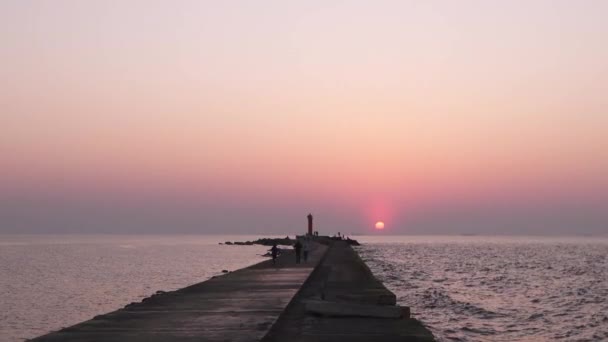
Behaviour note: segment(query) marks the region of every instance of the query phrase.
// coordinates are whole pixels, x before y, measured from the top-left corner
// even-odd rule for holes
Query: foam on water
[[[533,238],[435,237],[393,237],[385,239],[371,239],[358,250],[373,272],[397,295],[400,304],[410,306],[414,315],[425,323],[441,341],[552,341],[556,340],[597,341],[608,340],[608,239]]]

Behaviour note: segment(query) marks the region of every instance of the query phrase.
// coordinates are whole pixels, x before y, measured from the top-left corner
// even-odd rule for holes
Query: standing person
[[[273,265],[277,264],[276,263],[276,259],[278,255],[279,251],[279,248],[278,248],[276,243],[275,242],[270,250],[271,252]]]
[[[296,264],[298,264],[300,263],[302,247],[302,244],[298,238],[294,246],[296,257]]]
[[[306,263],[308,258],[310,246],[309,242],[309,238],[305,238],[303,244],[303,255],[304,263]]]

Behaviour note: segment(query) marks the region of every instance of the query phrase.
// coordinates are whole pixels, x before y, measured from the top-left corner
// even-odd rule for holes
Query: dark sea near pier
[[[373,272],[397,297],[399,304],[411,307],[413,315],[429,327],[439,341],[608,341],[608,238],[602,237],[576,238],[558,237],[411,236],[357,237],[365,243],[357,250]]]
[[[430,328],[439,341],[608,341],[608,238],[497,237],[459,236],[368,236],[354,236],[364,244],[357,249],[376,276],[397,295],[399,304],[410,306],[414,315]],[[226,270],[234,270],[265,260],[260,256],[268,247],[259,246],[225,246],[218,242],[253,240],[261,236],[179,235],[138,236],[116,235],[24,235],[14,236],[0,235],[0,341],[21,341],[118,309],[131,302],[138,301],[160,290],[170,291],[203,281]]]

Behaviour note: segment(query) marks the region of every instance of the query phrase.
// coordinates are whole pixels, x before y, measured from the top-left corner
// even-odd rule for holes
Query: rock
[[[247,245],[254,245],[273,246],[274,244],[278,245],[293,246],[295,240],[291,239],[288,235],[284,238],[261,238],[254,241],[238,242],[225,242],[226,245],[240,245],[238,246]],[[360,246],[359,242],[353,239],[348,238],[344,239],[336,237],[328,239],[335,240],[339,240],[344,241],[353,246]],[[316,239],[321,239],[322,241],[323,237],[317,237]],[[297,235],[296,238],[300,238]]]
[[[254,245],[273,246],[274,244],[281,245],[291,246],[293,244],[293,240],[289,239],[289,237],[285,237],[287,238],[261,238],[257,240],[253,241],[239,242],[230,243],[230,244],[237,245]]]
[[[348,244],[349,242],[349,245],[354,246],[360,246],[360,243],[356,240],[348,238],[345,240]]]
[[[229,271],[227,270],[222,270],[222,273],[229,273]]]

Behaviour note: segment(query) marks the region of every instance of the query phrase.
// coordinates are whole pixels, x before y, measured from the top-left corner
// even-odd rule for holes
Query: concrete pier
[[[375,278],[353,249],[345,243],[319,238],[312,249],[308,263],[297,265],[292,251],[279,256],[276,266],[269,260],[180,290],[159,294],[111,313],[98,316],[88,321],[34,339],[34,341],[264,341],[332,341],[336,340],[363,341],[433,341],[432,334],[417,321],[413,319],[393,317],[396,309],[394,295]],[[307,310],[307,303],[321,303],[320,313]],[[367,317],[378,311],[383,315],[392,309],[391,318]],[[334,314],[325,317],[323,306],[328,306]],[[352,316],[353,312],[361,310],[363,317]]]
[[[285,341],[309,342],[342,341],[354,342],[363,341],[435,341],[431,332],[415,319],[409,317],[409,308],[403,310],[406,317],[396,318],[382,318],[376,313],[383,309],[387,316],[393,317],[396,301],[395,295],[375,278],[367,266],[347,243],[340,241],[332,243],[326,254],[309,279],[262,341],[266,342]],[[337,308],[324,315],[310,313],[309,303],[320,303]]]

